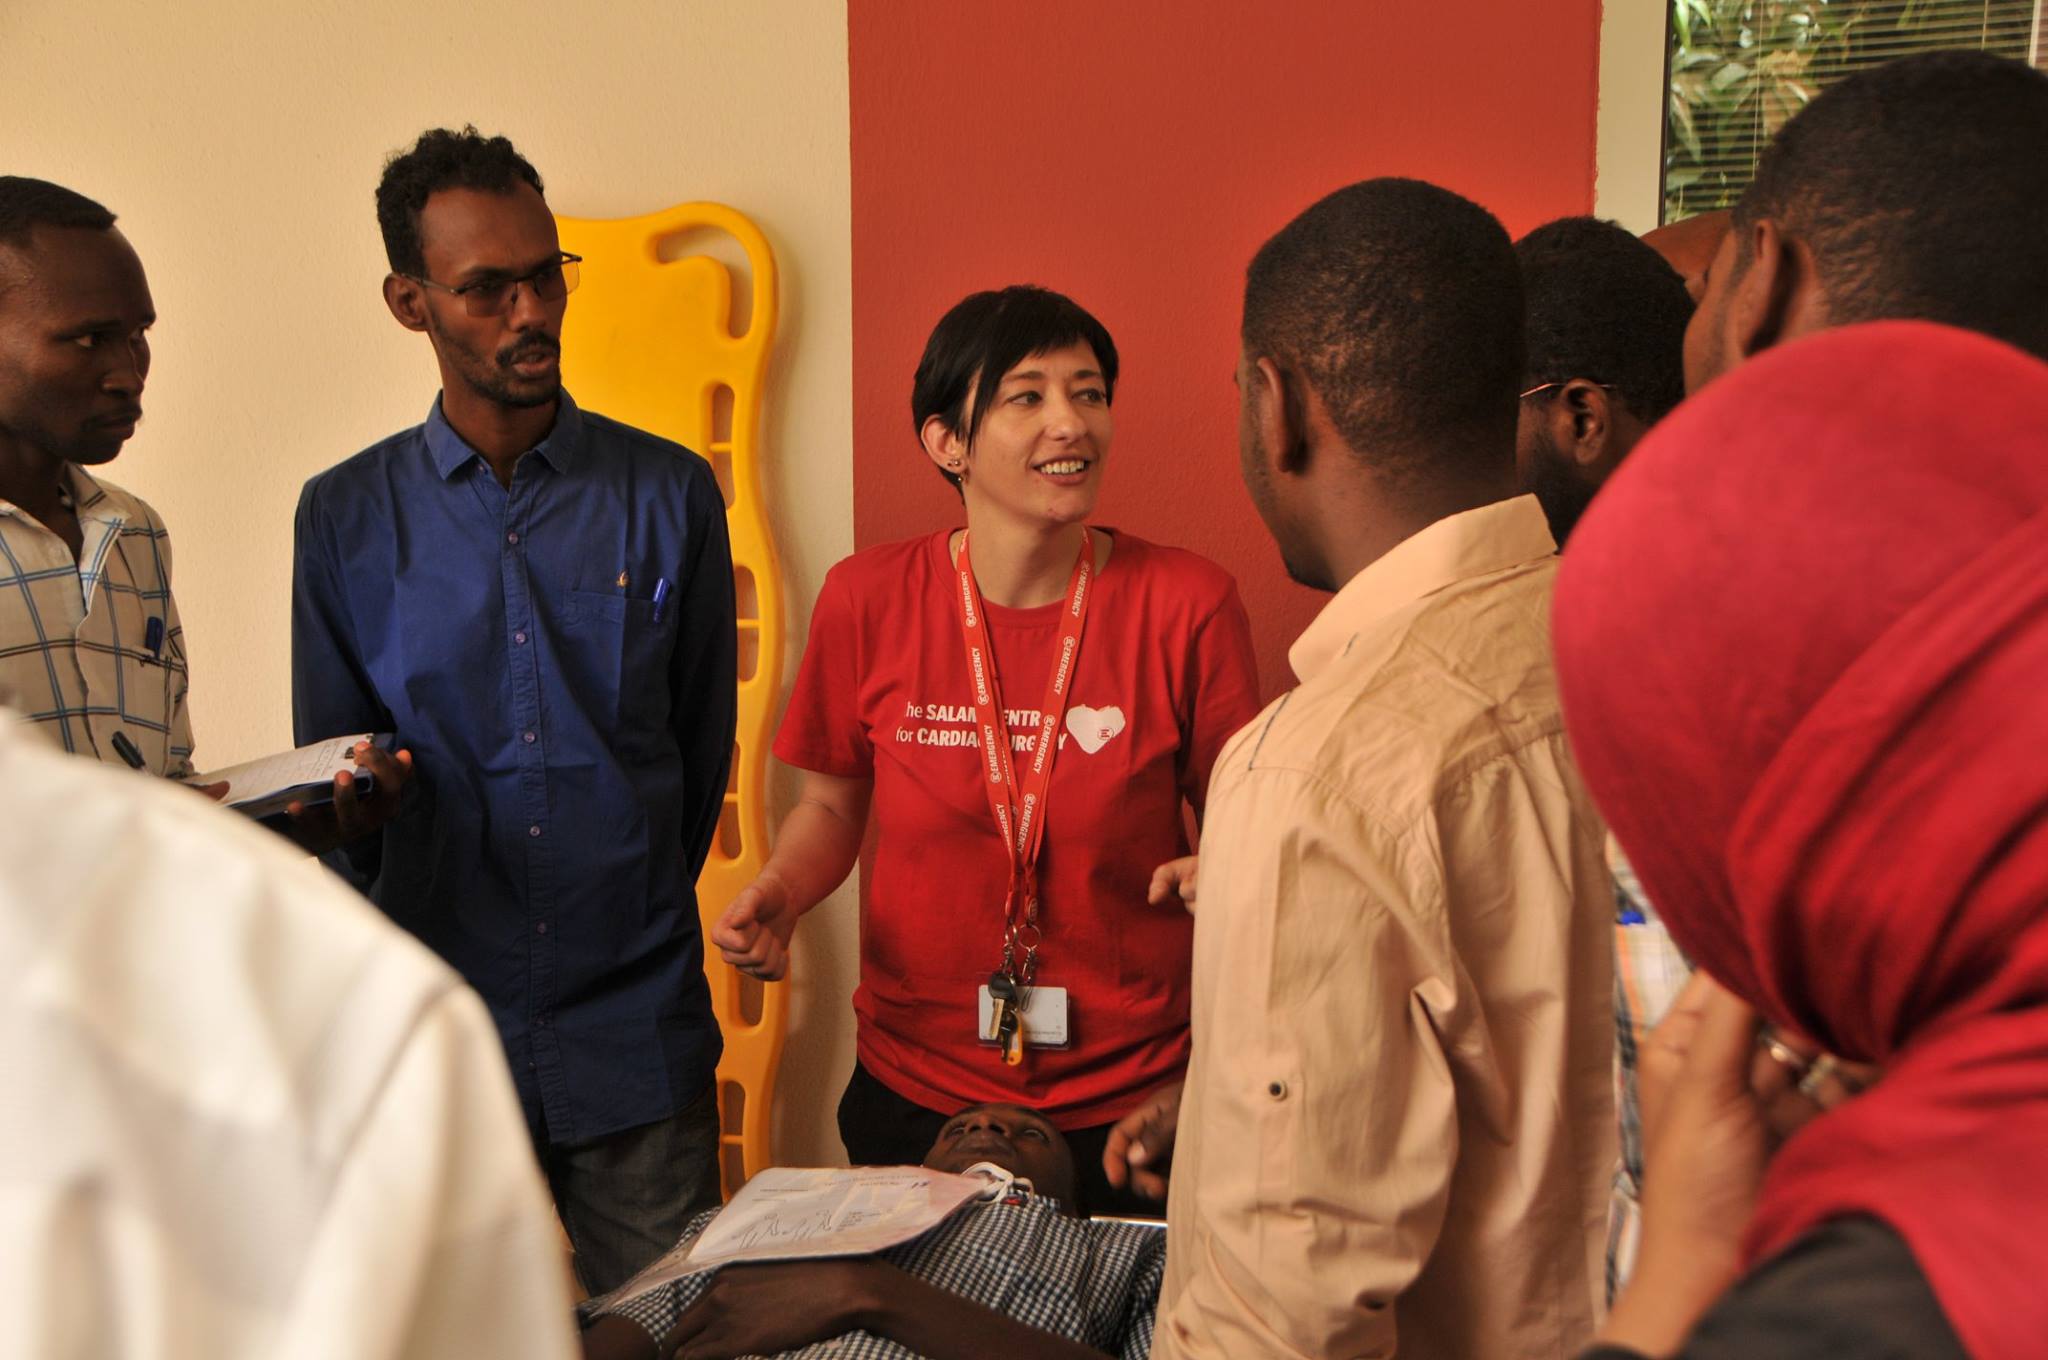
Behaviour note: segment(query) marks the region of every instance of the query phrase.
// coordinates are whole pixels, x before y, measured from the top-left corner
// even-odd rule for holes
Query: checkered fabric
[[[167,531],[145,502],[73,465],[67,469],[84,540],[76,562],[61,538],[19,508],[0,499],[0,694],[39,731],[67,751],[121,763],[111,739],[124,732],[154,775],[190,774],[192,741],[186,705],[188,679],[182,629],[170,587],[171,554]]]
[[[916,1240],[879,1253],[879,1258],[926,1282],[1055,1335],[1130,1360],[1142,1360],[1150,1354],[1155,1310],[1164,1269],[1166,1233],[1158,1226],[1070,1217],[1054,1201],[1020,1191],[1001,1200],[971,1204]],[[714,1277],[709,1273],[674,1282],[624,1305],[611,1306],[601,1299],[583,1306],[585,1324],[604,1313],[628,1317],[661,1343]],[[855,1331],[783,1355],[783,1360],[916,1360],[916,1352],[865,1331]],[[692,1220],[682,1240],[694,1240],[716,1215],[714,1210]]]
[[[1620,1160],[1613,1183],[1606,1262],[1606,1280],[1610,1304],[1633,1269],[1640,1231],[1640,1189],[1643,1159],[1637,1075],[1638,1051],[1645,1035],[1662,1019],[1691,976],[1693,970],[1659,919],[1619,845],[1609,836],[1607,851],[1616,897],[1615,1048],[1616,1107],[1620,1118]]]

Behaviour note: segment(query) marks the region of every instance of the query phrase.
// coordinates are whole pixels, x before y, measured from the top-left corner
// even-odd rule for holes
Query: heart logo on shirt
[[[1085,706],[1072,706],[1066,714],[1066,725],[1068,732],[1084,751],[1092,755],[1098,752],[1112,739],[1125,729],[1126,719],[1121,707],[1111,706],[1098,709]]]

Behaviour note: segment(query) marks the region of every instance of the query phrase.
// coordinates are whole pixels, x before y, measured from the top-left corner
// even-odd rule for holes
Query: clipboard
[[[375,778],[367,771],[357,769],[353,754],[355,747],[366,741],[388,752],[396,751],[397,741],[393,733],[364,733],[326,739],[291,750],[216,770],[186,776],[182,782],[199,787],[224,782],[229,785],[221,805],[258,821],[269,822],[286,818],[288,805],[297,801],[308,807],[331,803],[334,798],[333,775],[344,770],[354,773],[359,798],[375,793]]]

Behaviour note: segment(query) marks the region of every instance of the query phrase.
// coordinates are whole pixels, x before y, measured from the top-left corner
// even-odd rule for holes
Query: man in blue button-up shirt
[[[558,337],[575,276],[532,168],[504,138],[434,130],[387,167],[377,202],[391,268],[383,292],[394,317],[432,340],[443,387],[424,424],[389,438],[308,482],[298,509],[293,658],[296,730],[301,741],[368,729],[397,731],[415,754],[416,788],[391,826],[336,860],[382,908],[459,969],[492,1009],[586,1287],[603,1293],[668,1247],[694,1212],[717,1202],[715,1070],[722,1044],[709,1003],[694,885],[719,821],[735,730],[734,583],[722,497],[708,463],[684,448],[578,408],[560,385]]]

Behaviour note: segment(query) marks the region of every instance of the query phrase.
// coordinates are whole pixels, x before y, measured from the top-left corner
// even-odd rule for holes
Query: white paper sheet
[[[1004,1192],[1016,1178],[986,1162],[958,1175],[914,1167],[809,1169],[775,1167],[754,1175],[693,1243],[671,1250],[605,1300],[613,1306],[686,1276],[741,1261],[782,1261],[872,1254],[921,1236],[971,1202]]]

